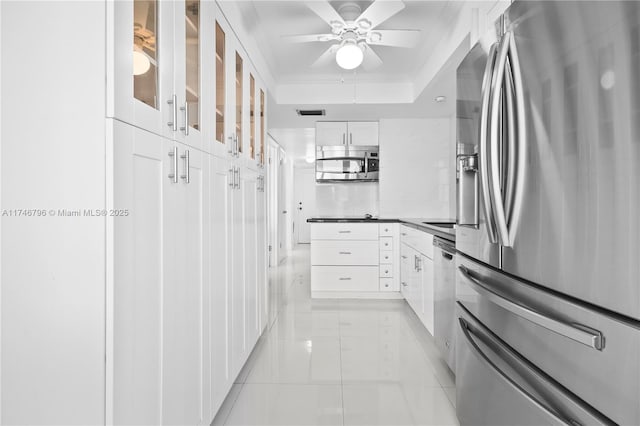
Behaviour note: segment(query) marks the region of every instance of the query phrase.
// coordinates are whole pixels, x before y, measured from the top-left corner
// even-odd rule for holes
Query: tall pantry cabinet
[[[266,324],[266,215],[264,193],[265,84],[215,2],[137,0],[96,2],[1,2],[0,7],[2,150],[1,154],[2,210],[33,209],[44,212],[41,216],[2,216],[0,372],[0,424],[210,424]],[[37,55],[25,54],[25,42],[45,49]],[[21,39],[14,35],[33,25]]]

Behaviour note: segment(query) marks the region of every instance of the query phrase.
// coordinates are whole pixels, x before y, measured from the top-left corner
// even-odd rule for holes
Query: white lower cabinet
[[[316,291],[353,292],[378,292],[378,266],[312,266],[311,271],[311,281],[318,283],[315,289]]]
[[[433,241],[433,235],[417,230],[402,225],[401,260],[401,293],[429,332],[433,335],[434,331],[434,319],[435,303],[434,286]]]
[[[113,384],[109,392],[113,399],[113,424],[210,424],[263,330],[266,301],[266,252],[263,246],[266,239],[265,204],[257,185],[257,174],[225,160],[123,123],[111,120],[114,151],[114,207],[131,213],[114,220],[114,267],[112,360]]]
[[[204,204],[202,154],[183,145],[112,120],[114,145],[114,205],[117,210],[128,211],[129,215],[117,217],[114,222],[114,267],[113,396],[113,416],[115,424],[150,423],[179,423],[200,424],[203,420],[203,305],[202,301],[203,211]]]

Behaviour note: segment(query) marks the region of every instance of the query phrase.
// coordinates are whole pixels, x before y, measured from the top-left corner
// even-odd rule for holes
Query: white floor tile
[[[316,337],[308,340],[282,340],[271,338],[266,342],[247,378],[246,383],[294,383],[341,384],[340,357],[340,343],[338,337]]]
[[[353,385],[347,384],[343,385],[344,412],[344,425],[458,425],[455,411],[441,388],[412,386],[408,387],[395,383],[372,383]]]
[[[214,425],[344,425],[379,425],[456,425],[455,406],[455,378],[440,355],[431,336],[403,300],[310,299],[309,248],[303,247],[296,250],[291,258],[277,268],[282,271],[272,272],[273,287],[278,296],[276,317],[271,328],[266,332],[239,377],[243,383],[235,385],[214,421]]]
[[[341,385],[302,385],[280,384],[245,384],[242,389],[225,424],[246,426],[253,425],[267,426],[272,425],[343,425]]]

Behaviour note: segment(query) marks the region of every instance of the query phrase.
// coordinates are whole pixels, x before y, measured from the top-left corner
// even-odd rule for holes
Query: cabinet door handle
[[[350,145],[354,142],[352,142],[352,133],[348,134],[351,136],[349,136],[350,142],[349,141]]]
[[[240,189],[241,179],[240,174],[241,172],[240,167],[236,167],[237,176],[236,187],[238,189]]]
[[[408,234],[403,232],[402,231],[401,236],[405,236]]]
[[[230,176],[229,177],[229,181],[228,185],[232,188],[234,188],[235,184],[235,179],[234,181],[235,176],[234,172],[234,168],[230,168],[228,171]]]
[[[171,157],[172,161],[172,172],[168,174],[168,177],[173,180],[173,183],[177,183],[178,181],[177,171],[178,167],[178,148],[174,146],[173,150],[168,152],[169,157]]]
[[[167,125],[172,128],[173,132],[177,131],[177,95],[173,94],[171,99],[169,99],[166,103],[172,106],[172,121],[168,122]]]
[[[406,282],[401,282],[401,283],[403,287],[407,287],[408,286]]]
[[[184,154],[180,156],[184,161],[184,172],[181,176],[181,178],[185,180],[186,183],[190,183],[190,161],[189,150],[185,150]]]
[[[233,135],[230,135],[229,137],[228,135],[229,145],[228,153],[232,155],[233,157],[234,153],[234,145]]]
[[[401,255],[402,260],[403,259],[407,259],[407,256],[403,255]]]
[[[342,137],[343,135],[342,141],[343,145],[346,145],[346,135],[344,132],[343,134]]]
[[[184,111],[184,123],[185,123],[184,127],[180,127],[180,130],[184,132],[185,135],[189,135],[189,108],[188,101],[185,101],[184,107],[180,107],[180,111]]]

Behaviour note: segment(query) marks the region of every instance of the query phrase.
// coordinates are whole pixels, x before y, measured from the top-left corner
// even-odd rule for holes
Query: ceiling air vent
[[[301,116],[322,116],[326,115],[326,113],[324,109],[312,110],[306,110],[296,109],[298,115]]]

